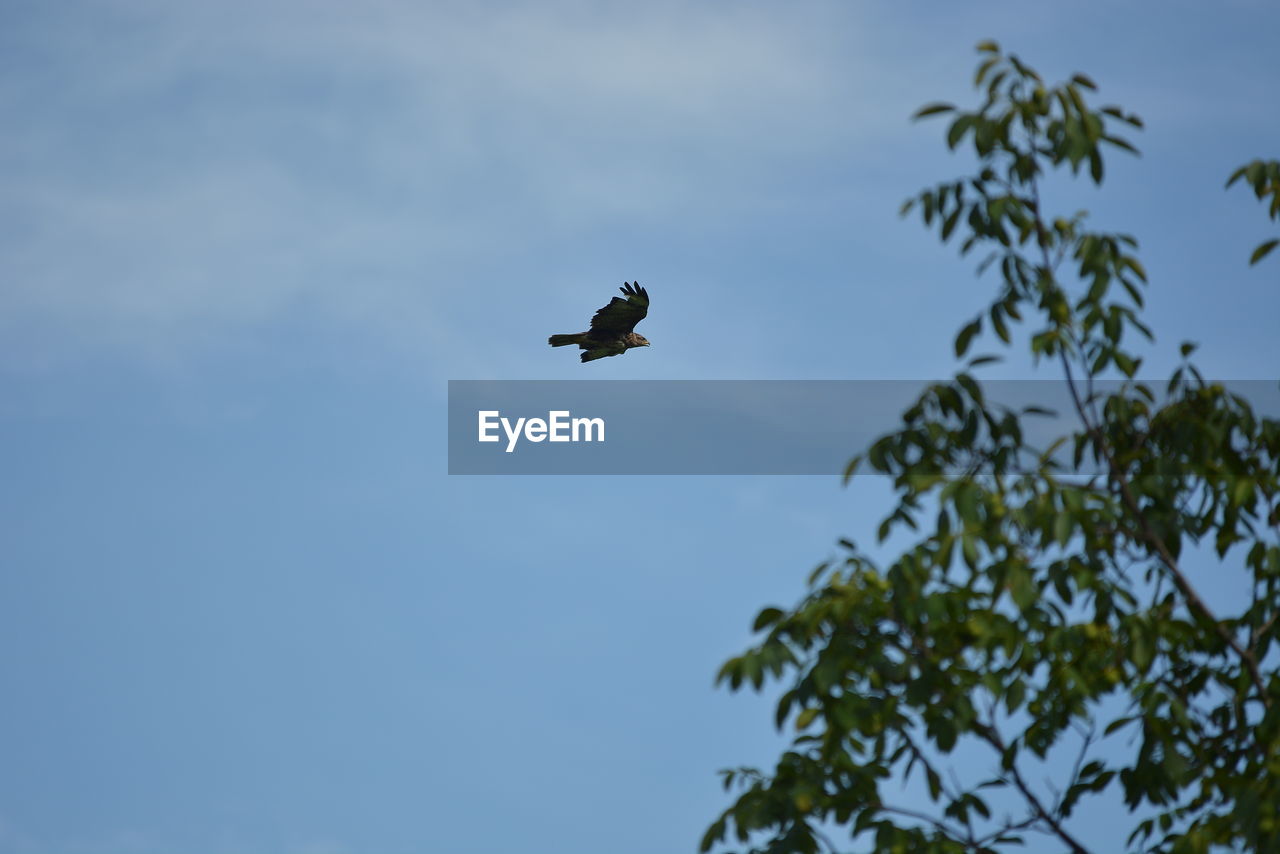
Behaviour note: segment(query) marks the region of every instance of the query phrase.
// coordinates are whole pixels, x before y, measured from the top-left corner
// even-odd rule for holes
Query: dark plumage
[[[620,289],[626,298],[614,297],[609,304],[598,310],[592,319],[589,330],[581,333],[552,335],[549,339],[549,344],[554,347],[576,344],[582,349],[581,361],[586,362],[605,357],[618,355],[633,347],[650,346],[650,342],[632,330],[647,314],[649,302],[648,292],[637,283],[627,282]]]

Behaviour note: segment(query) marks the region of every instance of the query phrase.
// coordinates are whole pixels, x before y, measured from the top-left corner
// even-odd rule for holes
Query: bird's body
[[[582,349],[581,361],[586,362],[606,357],[618,355],[633,347],[650,346],[648,340],[633,331],[636,324],[646,316],[649,304],[648,292],[637,283],[627,282],[620,289],[627,299],[614,297],[609,304],[597,311],[592,319],[590,330],[581,333],[551,335],[548,343],[554,347],[576,345]]]

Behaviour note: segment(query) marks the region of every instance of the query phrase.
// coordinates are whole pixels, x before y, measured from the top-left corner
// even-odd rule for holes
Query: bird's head
[[[649,341],[643,336],[636,333],[630,333],[628,336],[627,347],[651,346]]]

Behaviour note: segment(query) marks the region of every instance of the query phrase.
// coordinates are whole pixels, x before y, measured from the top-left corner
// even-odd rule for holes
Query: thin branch
[[[985,847],[989,841],[993,841],[1012,831],[1032,829],[1035,823],[1039,821],[1039,816],[1031,815],[1016,823],[1007,817],[1001,827],[976,840],[978,847]]]
[[[1068,790],[1079,781],[1080,773],[1084,760],[1096,734],[1096,727],[1090,726],[1087,732],[1080,733],[1082,740],[1081,748],[1077,756],[1069,779]],[[1065,818],[1064,810],[1066,805],[1065,795],[1058,795],[1055,807],[1055,813],[1061,818]]]
[[[1278,616],[1280,616],[1280,610],[1271,616],[1264,624],[1255,629],[1250,638],[1250,652],[1252,653],[1256,650],[1258,642],[1264,634],[1266,634],[1276,622]]]
[[[917,746],[905,730],[900,734],[905,742],[914,760],[919,761],[932,776],[938,779],[941,792],[949,799],[953,801],[957,800],[963,788],[962,786],[954,791],[948,791],[943,781],[943,776],[929,761],[922,750]]]
[[[1030,805],[1035,816],[1044,821],[1061,840],[1066,843],[1073,854],[1088,854],[1088,850],[1072,836],[1050,810],[1046,808],[1022,776],[1015,763],[1010,762],[1009,770],[1011,781]],[[995,727],[984,723],[975,724],[974,730],[1003,755],[1006,748],[1003,739]]]
[[[832,852],[832,854],[839,854],[839,850],[831,840],[817,828],[809,827],[814,836]]]

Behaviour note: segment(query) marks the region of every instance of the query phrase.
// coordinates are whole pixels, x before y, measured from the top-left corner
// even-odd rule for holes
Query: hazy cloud
[[[17,340],[50,358],[100,349],[174,354],[242,325],[264,322],[305,302],[352,322],[424,337],[425,328],[403,330],[409,312],[424,326],[444,330],[450,294],[495,274],[495,254],[537,253],[540,243],[619,223],[722,220],[767,192],[769,172],[843,142],[846,134],[875,124],[834,110],[858,81],[834,67],[845,62],[819,22],[765,7],[606,6],[575,3],[489,6],[381,2],[359,8],[321,3],[181,5],[121,1],[57,11],[31,9],[7,38],[17,60],[0,89],[0,112],[11,131],[0,144],[0,176],[7,188],[0,215],[9,238],[0,240],[0,306]],[[40,327],[39,344],[22,335]]]

